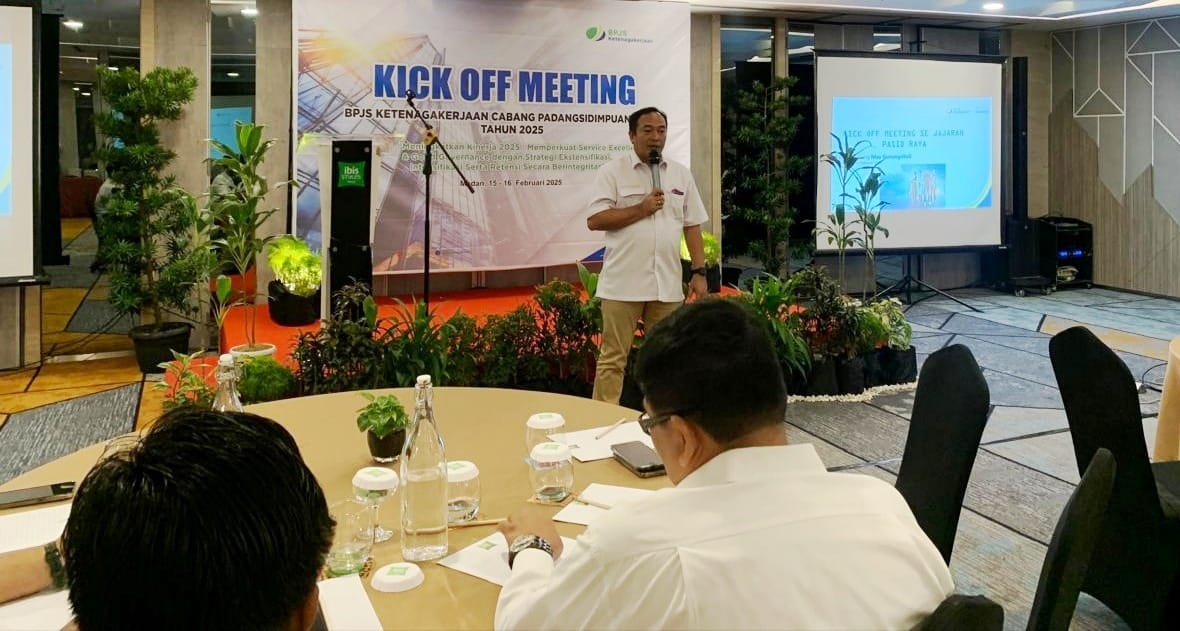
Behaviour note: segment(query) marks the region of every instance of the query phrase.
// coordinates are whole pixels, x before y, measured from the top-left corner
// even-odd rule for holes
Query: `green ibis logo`
[[[353,187],[365,187],[365,162],[342,162],[338,163],[338,180],[337,184],[338,188]]]

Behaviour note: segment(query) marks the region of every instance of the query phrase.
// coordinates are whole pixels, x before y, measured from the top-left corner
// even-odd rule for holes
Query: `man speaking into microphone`
[[[667,116],[657,108],[645,107],[628,116],[629,138],[634,150],[612,160],[598,169],[587,210],[589,230],[605,231],[605,257],[596,292],[601,301],[603,329],[592,398],[618,404],[623,376],[636,325],[641,318],[648,329],[685,302],[680,261],[680,235],[684,236],[691,258],[690,298],[707,294],[701,233],[701,225],[709,219],[688,167],[662,157],[667,134]]]

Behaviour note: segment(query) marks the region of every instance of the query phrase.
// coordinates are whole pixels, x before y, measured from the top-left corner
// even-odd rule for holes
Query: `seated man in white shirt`
[[[639,423],[649,433],[675,487],[660,490],[640,501],[617,505],[565,550],[551,520],[533,511],[514,515],[500,527],[510,545],[512,573],[499,598],[494,622],[497,629],[605,628],[634,629],[909,629],[921,620],[954,590],[951,576],[937,549],[919,527],[902,496],[890,485],[868,475],[827,472],[811,444],[787,445],[785,418],[786,398],[781,372],[765,327],[744,305],[732,300],[704,300],[682,308],[651,329],[640,352],[636,371],[647,411]]]

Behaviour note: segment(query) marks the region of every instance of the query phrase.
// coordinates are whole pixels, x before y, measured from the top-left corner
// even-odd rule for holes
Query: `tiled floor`
[[[1180,334],[1180,302],[1102,289],[1060,291],[1049,296],[1017,297],[984,290],[962,290],[953,294],[981,310],[976,313],[941,297],[908,308],[920,361],[936,349],[955,342],[969,346],[986,375],[993,407],[969,486],[951,566],[959,592],[987,594],[1006,608],[1006,628],[1024,628],[1047,543],[1061,510],[1078,479],[1068,428],[1048,357],[1048,341],[1051,334],[1077,324],[1087,325],[1119,353],[1137,378],[1158,388],[1163,380],[1168,340]],[[0,483],[45,461],[149,422],[160,413],[161,399],[128,356],[88,362],[53,364],[0,374]],[[826,464],[893,481],[903,449],[913,393],[885,395],[866,403],[793,403],[788,410],[793,442],[813,442]],[[1100,604],[1083,595],[1072,629],[1119,629],[1121,623]],[[85,292],[63,287],[46,300],[46,321],[60,324],[83,299]],[[1147,415],[1158,410],[1159,391],[1149,389],[1140,399]],[[1144,433],[1149,445],[1154,436],[1155,418],[1144,419]]]

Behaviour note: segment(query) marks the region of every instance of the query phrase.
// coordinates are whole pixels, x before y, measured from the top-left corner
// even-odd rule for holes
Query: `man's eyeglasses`
[[[646,412],[640,415],[637,420],[640,427],[646,435],[651,436],[651,429],[667,421],[674,416],[686,416],[690,411],[674,411],[666,414],[650,415]]]

